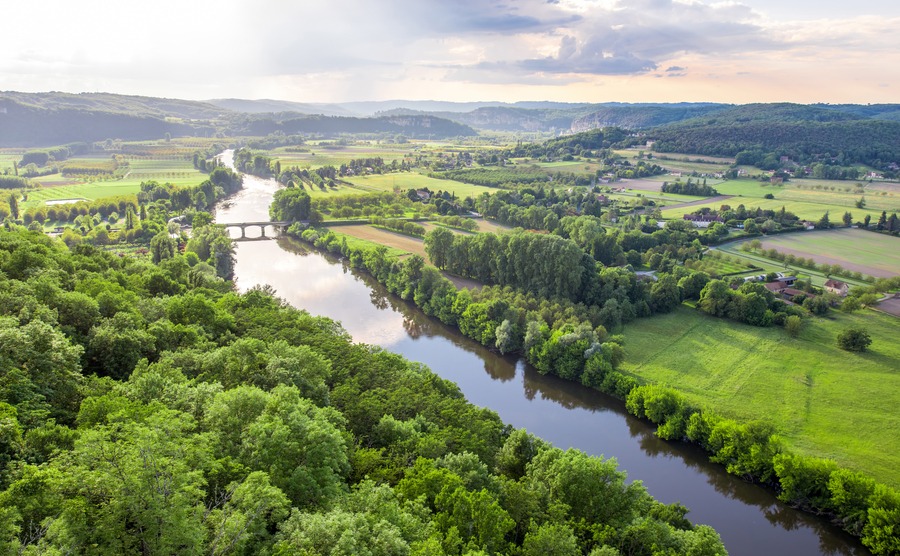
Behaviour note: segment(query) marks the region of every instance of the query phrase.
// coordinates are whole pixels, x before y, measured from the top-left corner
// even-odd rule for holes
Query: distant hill
[[[329,135],[338,133],[401,134],[408,137],[439,138],[473,135],[477,132],[467,125],[427,114],[373,118],[360,118],[346,115],[347,110],[333,105],[318,105],[269,100],[251,101],[236,99],[221,99],[214,103],[101,93],[34,93],[0,92],[0,146],[11,147],[51,146],[75,142],[91,142],[109,139],[136,140],[161,139],[168,133],[174,136],[208,136],[218,133],[229,135],[266,135],[279,131],[289,134],[310,133]],[[316,114],[301,113],[301,108]]]
[[[24,146],[53,145],[83,141],[99,141],[111,138],[127,140],[160,139],[167,133],[174,135],[206,135],[214,132],[216,123],[222,116],[222,109],[211,105],[192,101],[99,93],[70,94],[66,93],[29,93],[1,92],[0,97],[0,146]]]
[[[355,116],[360,115],[336,104],[311,104],[280,100],[262,99],[256,100],[234,99],[214,99],[205,101],[209,104],[234,112],[253,114],[293,112],[312,115],[339,116]]]
[[[712,155],[737,156],[742,160],[758,161],[768,158],[777,162],[764,165],[770,169],[778,168],[777,161],[784,156],[793,162],[808,165],[814,163],[841,166],[862,164],[893,173],[900,160],[900,121],[892,119],[900,110],[900,105],[805,105],[786,103],[736,105],[735,106],[659,127],[646,131],[646,139],[654,141],[653,151]]]
[[[266,117],[247,118],[240,124],[235,124],[230,131],[240,135],[263,136],[278,132],[286,134],[320,134],[324,135],[349,134],[381,134],[386,133],[403,135],[409,138],[427,138],[440,139],[459,136],[469,136],[478,134],[475,130],[463,124],[430,115],[396,115],[373,118],[360,118],[339,116],[299,115],[295,113],[282,113]]]
[[[646,129],[722,111],[727,109],[727,105],[709,104],[694,105],[690,104],[678,104],[676,105],[616,105],[604,107],[576,119],[571,124],[571,131],[578,132],[607,127],[619,127],[627,129]]]

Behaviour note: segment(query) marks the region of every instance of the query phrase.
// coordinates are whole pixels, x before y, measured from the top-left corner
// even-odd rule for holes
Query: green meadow
[[[898,319],[869,310],[849,315],[832,311],[828,318],[806,318],[799,338],[790,338],[780,327],[760,328],[707,316],[685,306],[671,313],[637,321],[625,328],[626,359],[622,370],[642,380],[672,386],[684,393],[694,403],[739,420],[761,419],[775,423],[787,446],[809,456],[832,458],[840,464],[865,472],[889,485],[900,486],[900,470],[895,463],[900,444],[900,344],[897,340]],[[853,353],[838,349],[834,339],[841,330],[851,326],[866,328],[874,341],[866,353]]]

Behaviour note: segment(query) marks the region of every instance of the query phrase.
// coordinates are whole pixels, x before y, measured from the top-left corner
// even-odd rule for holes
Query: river
[[[258,284],[270,284],[282,298],[298,308],[339,321],[355,341],[376,345],[427,365],[437,374],[458,384],[470,402],[496,411],[505,422],[527,430],[562,448],[573,447],[594,455],[615,458],[630,480],[640,480],[654,497],[665,503],[679,502],[690,508],[689,520],[716,528],[731,555],[813,555],[817,554],[868,555],[859,542],[830,524],[780,503],[771,492],[727,474],[722,467],[708,462],[706,454],[693,446],[662,441],[654,436],[652,427],[627,414],[623,402],[569,381],[542,375],[519,359],[498,355],[390,294],[367,275],[358,272],[337,258],[319,253],[289,239],[237,242],[236,283],[241,292]],[[216,207],[217,222],[268,221],[268,206],[277,187],[276,182],[245,175],[243,190]],[[260,236],[258,228],[247,228],[246,237]]]

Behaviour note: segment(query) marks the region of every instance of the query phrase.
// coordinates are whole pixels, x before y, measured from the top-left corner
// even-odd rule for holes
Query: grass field
[[[716,201],[704,203],[691,207],[690,212],[706,207],[718,210],[722,204],[726,204],[734,208],[742,204],[748,209],[759,207],[764,210],[779,211],[782,207],[801,218],[817,222],[827,211],[832,222],[839,222],[845,210],[851,212],[854,221],[862,220],[867,213],[876,221],[881,212],[867,209],[863,210],[850,206],[835,204],[828,204],[782,200],[776,195],[775,199],[768,200],[759,198],[733,197],[724,202]],[[663,210],[662,215],[664,219],[681,218],[686,211],[682,209],[674,209]],[[722,192],[720,186],[715,187]]]
[[[712,276],[718,276],[735,275],[753,273],[759,273],[758,266],[751,262],[744,259],[736,261],[730,256],[727,255],[722,257],[705,257],[700,261],[695,261],[691,263],[690,269],[706,272]]]
[[[761,245],[766,249],[773,248],[781,252],[809,258],[820,264],[838,264],[847,269],[878,277],[887,277],[900,275],[900,238],[856,229],[836,229],[778,235],[764,238]]]
[[[846,466],[866,472],[878,480],[900,487],[900,369],[900,342],[896,341],[899,320],[870,310],[850,315],[832,312],[833,319],[807,318],[800,336],[794,340],[778,327],[760,328],[710,317],[683,306],[673,313],[636,321],[625,329],[626,360],[623,371],[645,380],[675,386],[695,403],[736,419],[762,419],[775,423],[788,446],[804,454],[832,458]],[[848,326],[863,326],[874,339],[868,352],[857,354],[837,349],[835,335]]]

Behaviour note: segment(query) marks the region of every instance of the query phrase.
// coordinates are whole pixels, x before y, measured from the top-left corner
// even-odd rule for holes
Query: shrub
[[[868,333],[865,329],[853,328],[849,328],[838,334],[837,339],[838,346],[842,349],[849,351],[856,351],[860,352],[865,351],[872,341]]]

